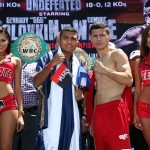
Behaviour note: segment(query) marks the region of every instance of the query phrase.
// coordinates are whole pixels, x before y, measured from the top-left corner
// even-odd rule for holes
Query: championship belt
[[[74,53],[78,59],[82,64],[86,70],[87,72],[93,69],[93,66],[95,59],[91,57],[82,49],[78,47],[77,47],[75,51],[74,52]]]
[[[20,58],[23,62],[31,63],[37,61],[42,55],[50,50],[49,44],[47,43],[38,36],[35,34],[28,32],[24,34],[23,34],[13,43],[12,44],[12,49],[11,53],[15,56]]]

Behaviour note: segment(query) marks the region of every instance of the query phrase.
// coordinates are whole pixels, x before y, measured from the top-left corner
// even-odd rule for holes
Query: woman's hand
[[[21,115],[18,116],[17,128],[17,132],[18,132],[22,131],[24,127],[24,123],[23,116]]]
[[[136,114],[134,114],[134,118],[133,122],[135,127],[140,130],[143,130],[143,128],[140,122],[139,116]]]

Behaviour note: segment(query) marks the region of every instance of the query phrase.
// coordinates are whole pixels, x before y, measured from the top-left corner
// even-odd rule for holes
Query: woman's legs
[[[11,150],[13,138],[14,133],[16,128],[18,117],[18,110],[10,110],[2,112],[0,114],[0,150]]]
[[[150,150],[150,118],[140,118],[141,123],[143,128],[142,132],[146,141],[148,145],[149,149]]]

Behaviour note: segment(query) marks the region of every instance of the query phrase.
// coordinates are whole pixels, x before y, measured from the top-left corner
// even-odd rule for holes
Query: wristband
[[[46,66],[51,70],[53,69],[53,67],[49,62]]]

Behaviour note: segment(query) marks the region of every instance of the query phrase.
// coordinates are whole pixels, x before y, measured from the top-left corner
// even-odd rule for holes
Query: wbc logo
[[[42,45],[40,41],[37,37],[32,34],[28,34],[28,35],[23,36],[20,40],[18,44],[18,51],[21,57],[26,59],[31,60],[36,58],[40,55],[42,47]]]

